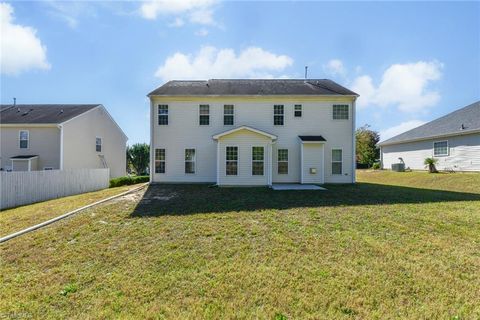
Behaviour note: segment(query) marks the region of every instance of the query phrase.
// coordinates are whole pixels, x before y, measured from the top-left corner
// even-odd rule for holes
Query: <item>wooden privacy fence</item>
[[[0,172],[0,209],[8,208],[61,197],[103,189],[109,187],[109,168],[102,169],[85,169],[63,170],[57,170],[21,172]]]

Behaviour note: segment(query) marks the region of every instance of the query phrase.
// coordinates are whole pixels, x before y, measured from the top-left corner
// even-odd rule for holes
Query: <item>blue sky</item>
[[[305,64],[309,66],[309,78],[330,78],[359,93],[357,127],[368,123],[385,138],[423,123],[480,99],[480,2],[221,2],[213,0],[184,0],[175,2],[71,2],[3,2],[1,6],[1,103],[11,103],[13,96],[20,103],[103,103],[130,138],[129,143],[148,142],[148,101],[146,94],[169,79],[202,78],[243,78],[276,77],[302,78]]]

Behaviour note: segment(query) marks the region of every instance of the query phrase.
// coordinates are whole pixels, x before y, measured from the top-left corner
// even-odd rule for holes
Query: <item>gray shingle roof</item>
[[[415,128],[379,143],[380,147],[382,145],[395,144],[414,140],[418,140],[437,137],[438,136],[453,135],[460,134],[472,131],[480,130],[480,101],[479,101],[472,104],[448,114],[442,117]]]
[[[170,81],[148,94],[148,96],[157,95],[169,95],[167,96],[184,95],[352,95],[359,96],[356,93],[328,79],[310,79],[306,80],[300,79],[212,79],[208,80],[176,80]]]
[[[59,124],[96,107],[100,104],[29,104],[18,104],[16,105],[0,105],[0,124]]]
[[[322,137],[324,136],[319,135],[317,136],[299,136],[300,140],[308,142],[317,142],[326,141],[326,139]]]

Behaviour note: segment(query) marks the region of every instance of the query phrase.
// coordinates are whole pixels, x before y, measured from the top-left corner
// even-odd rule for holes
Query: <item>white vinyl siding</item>
[[[343,172],[343,150],[341,149],[332,149],[332,163],[331,161],[332,174],[339,175],[341,175]]]
[[[27,130],[20,130],[19,133],[19,148],[22,149],[28,149],[29,147],[29,131]]]
[[[261,184],[267,177],[267,160],[265,161],[265,176],[251,176],[251,147],[265,144],[265,160],[270,150],[267,146],[268,141],[263,137],[257,139],[253,136],[247,141],[239,138],[231,139],[231,145],[239,145],[239,175],[233,179],[228,178],[225,182],[225,142],[215,142],[211,137],[232,128],[223,125],[224,105],[234,105],[234,126],[245,125],[279,136],[272,148],[272,183],[300,183],[301,164],[299,135],[322,135],[325,139],[325,183],[352,183],[353,117],[346,121],[332,121],[332,109],[333,101],[318,101],[310,99],[304,100],[295,98],[293,102],[283,101],[284,97],[278,97],[278,102],[262,101],[262,97],[253,99],[234,98],[200,97],[196,100],[185,100],[174,101],[170,98],[152,97],[153,120],[152,125],[152,148],[166,148],[168,152],[168,169],[166,173],[156,175],[153,170],[152,182],[202,182],[217,183],[217,173],[223,184],[233,184],[234,180],[242,185]],[[336,147],[343,148],[343,175],[332,175],[330,167],[331,157],[330,149]],[[186,175],[184,171],[184,149],[193,147],[197,149],[196,175]],[[278,174],[277,157],[277,149],[289,149],[289,174]],[[157,126],[155,116],[158,104],[168,104],[169,108],[170,125],[166,126]],[[280,104],[284,106],[284,126],[274,126],[273,121],[273,104]],[[210,126],[199,126],[199,104],[209,104]],[[294,118],[294,104],[302,104],[302,118]],[[243,171],[248,178],[246,181],[240,179]],[[222,145],[217,153],[217,143]]]
[[[168,105],[158,105],[158,125],[168,125],[169,121],[168,110]]]
[[[225,126],[233,126],[234,124],[234,105],[224,105],[224,117],[223,122]]]
[[[333,105],[333,119],[336,120],[348,120],[349,118],[349,106],[347,105]]]
[[[202,127],[204,125],[206,126],[210,125],[210,106],[208,105],[200,105],[199,108],[199,123]]]
[[[448,141],[444,140],[446,141],[437,141],[433,143],[434,155],[435,157],[444,156],[448,156],[449,154],[448,145]]]
[[[441,156],[436,158],[437,162],[436,166],[438,170],[469,171],[480,171],[480,133],[455,136],[448,137],[448,156]],[[434,157],[433,142],[443,141],[438,139],[430,139],[421,141],[409,142],[381,147],[382,155],[382,164],[384,169],[391,169],[391,164],[400,162],[399,158],[402,158],[405,163],[405,166],[413,170],[426,170],[424,163],[425,158]]]
[[[192,148],[188,149],[185,149],[185,173],[188,174],[195,174],[196,158],[196,150]]]

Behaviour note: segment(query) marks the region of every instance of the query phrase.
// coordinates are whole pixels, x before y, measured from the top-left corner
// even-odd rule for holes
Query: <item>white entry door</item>
[[[302,143],[301,149],[302,167],[301,169],[302,173],[301,179],[301,183],[324,184],[324,143]]]

